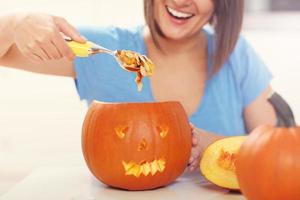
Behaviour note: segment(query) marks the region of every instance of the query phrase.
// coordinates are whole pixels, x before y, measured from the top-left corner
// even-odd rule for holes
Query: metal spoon
[[[90,41],[88,41],[85,43],[80,43],[72,40],[71,38],[65,37],[66,42],[67,41],[68,45],[76,56],[81,57],[88,57],[88,56],[97,54],[101,53],[105,53],[114,56],[120,67],[127,71],[134,72],[138,73],[137,74],[136,82],[138,85],[139,92],[142,88],[142,84],[141,81],[144,76],[150,76],[153,74],[154,66],[153,62],[148,58],[144,55],[142,55],[136,52],[128,50],[116,50],[114,51],[106,48],[100,45],[94,43]]]
[[[140,70],[141,65],[145,65],[145,71],[142,72],[143,76],[152,75],[153,72],[152,69],[154,65],[150,59],[145,56],[130,50],[116,50],[114,51],[94,43],[90,41],[88,41],[85,43],[80,43],[72,40],[72,39],[65,37],[66,42],[67,41],[68,45],[76,56],[81,57],[87,57],[91,55],[102,53],[106,53],[111,55],[115,57],[118,62],[123,69],[129,71],[136,72]]]

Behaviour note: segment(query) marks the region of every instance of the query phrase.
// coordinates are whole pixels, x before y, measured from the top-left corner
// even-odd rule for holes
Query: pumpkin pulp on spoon
[[[135,52],[128,50],[117,50],[115,55],[117,58],[117,60],[123,69],[127,71],[134,72],[137,74],[135,81],[138,87],[138,91],[141,91],[143,86],[142,81],[143,77],[152,75],[154,70],[154,65],[152,61],[144,55],[139,54]]]

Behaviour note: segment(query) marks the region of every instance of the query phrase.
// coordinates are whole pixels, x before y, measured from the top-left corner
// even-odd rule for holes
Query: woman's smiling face
[[[214,5],[213,0],[154,0],[154,16],[157,23],[162,32],[166,38],[174,40],[178,40],[187,38],[199,32],[200,29],[208,22],[212,15],[214,10]]]

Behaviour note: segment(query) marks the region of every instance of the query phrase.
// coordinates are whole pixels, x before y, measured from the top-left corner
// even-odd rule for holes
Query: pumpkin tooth
[[[123,166],[126,172],[130,170],[135,164],[133,161],[131,161],[128,163],[127,163],[124,161],[122,161]]]
[[[141,174],[141,169],[140,165],[136,164],[135,165],[130,171],[133,173],[131,174],[137,177],[139,177]]]
[[[150,163],[151,169],[151,174],[154,175],[155,175],[158,170],[158,167],[157,162],[155,159],[154,161]]]
[[[140,177],[142,173],[144,176],[148,176],[151,173],[152,176],[156,174],[158,172],[163,172],[165,168],[165,160],[161,159],[157,160],[156,159],[151,162],[142,161],[140,164],[134,163],[136,162],[131,161],[127,163],[124,161],[122,161],[122,164],[125,170],[125,175],[132,175],[136,177]]]
[[[139,176],[143,174],[143,171],[144,165],[139,165]]]
[[[146,177],[151,171],[151,167],[149,163],[147,162],[143,164],[143,168],[142,172]]]
[[[134,175],[132,176],[138,177],[140,176],[142,172],[141,170],[141,166],[138,164],[134,163],[128,170],[129,171],[126,171],[125,175]]]
[[[163,172],[165,168],[165,161],[161,159],[160,158],[157,162],[158,167],[158,171],[161,172]]]
[[[134,164],[133,165],[133,166],[127,170],[125,174],[128,175],[135,175],[136,170],[136,166],[138,165]]]
[[[124,174],[126,175],[130,176],[128,175],[134,175],[134,173],[131,169],[130,171],[128,171]]]

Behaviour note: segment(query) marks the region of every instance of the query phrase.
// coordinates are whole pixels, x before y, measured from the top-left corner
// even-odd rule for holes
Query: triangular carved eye
[[[123,139],[126,135],[129,128],[128,126],[117,126],[119,127],[115,127],[115,129],[114,129],[117,136],[121,139]]]
[[[169,127],[168,127],[165,125],[160,125],[162,126],[158,126],[156,127],[159,134],[161,138],[165,138],[167,135],[169,131]]]

